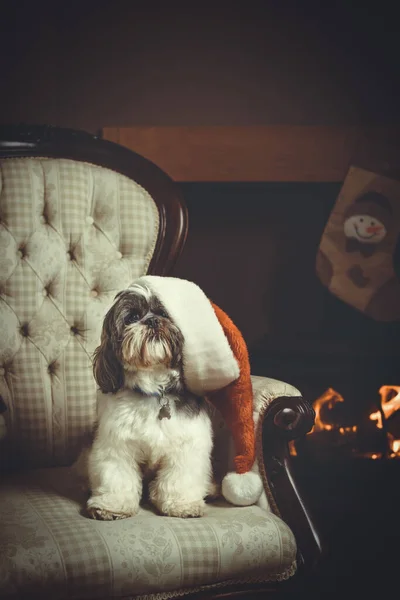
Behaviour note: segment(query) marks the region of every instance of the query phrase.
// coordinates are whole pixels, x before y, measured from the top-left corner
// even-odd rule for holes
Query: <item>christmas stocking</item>
[[[400,282],[395,273],[393,263],[393,257],[400,230],[400,182],[356,167],[351,167],[347,175],[321,239],[317,257],[317,273],[322,283],[339,298],[373,318],[380,321],[394,321],[400,319]]]

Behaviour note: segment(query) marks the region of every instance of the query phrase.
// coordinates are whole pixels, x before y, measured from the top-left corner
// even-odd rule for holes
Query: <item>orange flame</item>
[[[400,456],[400,439],[395,439],[392,434],[389,433],[387,434],[388,438],[388,444],[390,452],[389,453],[389,458],[399,458]]]
[[[380,388],[379,392],[381,399],[381,407],[386,420],[395,412],[400,409],[400,386],[395,386],[385,385]],[[379,429],[382,429],[382,416],[380,411],[376,411],[369,416],[370,420],[376,421],[376,424]],[[393,392],[396,392],[396,396],[392,397],[391,396]]]
[[[398,452],[400,455],[400,439],[392,439],[391,444],[391,450],[395,453],[397,454]]]
[[[379,392],[381,400],[381,409],[386,420],[397,411],[400,409],[400,386],[395,386],[385,385],[380,388]],[[389,457],[392,458],[400,457],[400,440],[394,438],[392,434],[387,433],[390,452]],[[369,419],[376,422],[377,428],[382,429],[383,427],[382,418],[382,414],[379,410],[370,414]]]
[[[332,388],[330,386],[313,404],[316,416],[315,419],[315,423],[312,429],[309,434],[320,431],[333,429],[332,425],[324,422],[321,417],[321,411],[322,407],[326,405],[328,409],[331,409],[336,403],[341,402],[345,402],[342,396]],[[344,434],[344,429],[355,429],[353,428],[342,428]]]
[[[316,432],[336,430],[342,435],[358,431],[356,426],[345,426],[338,427],[324,421],[321,415],[322,408],[325,407],[329,410],[333,408],[336,403],[344,401],[343,397],[330,386],[321,396],[315,400],[313,404],[316,416],[314,426],[309,434]],[[390,418],[397,410],[400,410],[400,386],[388,385],[384,385],[379,390],[381,406],[382,411],[375,411],[369,415],[369,419],[376,422],[377,428],[383,429],[382,417],[382,413],[386,419]],[[400,458],[400,439],[395,439],[392,434],[387,433],[388,439],[388,446],[390,450],[389,458]],[[374,460],[382,457],[382,453],[372,453],[363,455]],[[290,454],[294,456],[297,454],[294,444],[290,448]]]

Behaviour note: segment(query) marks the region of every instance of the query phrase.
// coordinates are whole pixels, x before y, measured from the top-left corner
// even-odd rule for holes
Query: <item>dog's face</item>
[[[138,369],[149,369],[162,365],[171,368],[180,367],[183,343],[183,337],[181,332],[171,319],[160,302],[146,286],[133,285],[117,295],[113,305],[106,315],[104,320],[100,346],[96,349],[94,357],[94,376],[102,392],[115,392],[122,387],[124,379],[124,371],[134,371]]]

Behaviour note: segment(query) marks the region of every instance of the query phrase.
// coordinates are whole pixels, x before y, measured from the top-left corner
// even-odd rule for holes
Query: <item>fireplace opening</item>
[[[381,459],[400,459],[400,386],[394,385],[383,385],[376,394],[379,398],[376,409],[366,413],[356,420],[346,408],[344,397],[331,387],[315,400],[313,404],[315,412],[315,425],[304,439],[290,443],[290,454],[297,457],[299,453],[314,454],[317,459],[335,456],[361,458],[374,460]]]

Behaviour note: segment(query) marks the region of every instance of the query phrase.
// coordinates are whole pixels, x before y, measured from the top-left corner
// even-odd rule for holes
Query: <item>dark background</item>
[[[96,132],[106,126],[153,125],[319,125],[399,124],[400,90],[400,40],[396,2],[156,2],[98,2],[3,2],[0,21],[0,122],[45,123]],[[188,243],[174,274],[196,280],[213,299],[227,310],[243,331],[259,374],[292,378],[295,372],[322,386],[334,385],[333,374],[339,379],[343,363],[332,342],[336,339],[349,348],[357,340],[381,350],[399,339],[398,328],[375,323],[330,295],[316,278],[314,266],[316,248],[341,184],[182,184],[191,219]],[[296,469],[330,549],[317,578],[304,589],[304,597],[374,597],[397,585],[400,527],[397,513],[400,499],[398,461],[353,463],[300,461]],[[372,368],[361,362],[356,371],[347,374],[355,386]],[[328,377],[325,367],[338,361]],[[376,394],[375,380],[368,393]],[[348,403],[354,402],[352,395],[345,395]]]
[[[95,131],[105,125],[238,125],[282,123],[286,124],[389,123],[398,119],[400,85],[398,76],[399,46],[397,10],[394,2],[261,2],[136,2],[69,1],[48,3],[21,1],[3,3],[0,22],[1,66],[1,121],[43,122]]]

